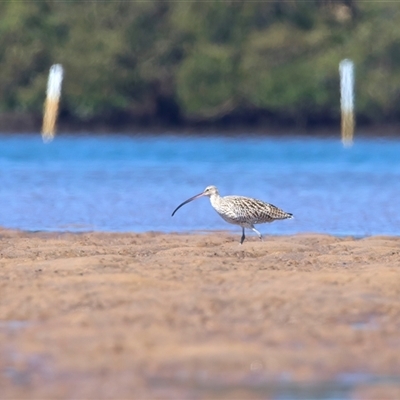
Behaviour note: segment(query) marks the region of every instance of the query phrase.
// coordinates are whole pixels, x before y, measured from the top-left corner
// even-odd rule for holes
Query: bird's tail
[[[271,212],[273,219],[292,219],[294,214],[288,213],[275,206],[272,206],[271,204],[272,208]]]

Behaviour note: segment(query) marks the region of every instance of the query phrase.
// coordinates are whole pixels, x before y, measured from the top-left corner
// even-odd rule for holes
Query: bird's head
[[[209,197],[213,195],[219,194],[217,187],[216,187],[212,185],[207,187],[206,187],[201,195],[203,196],[207,196]]]

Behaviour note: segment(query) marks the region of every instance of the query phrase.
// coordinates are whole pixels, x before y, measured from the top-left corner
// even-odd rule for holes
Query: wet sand
[[[239,246],[240,235],[221,232],[190,234],[27,233],[0,229],[0,398],[100,398],[170,399],[275,398],[300,399],[313,398],[400,399],[400,237],[347,238],[310,234],[277,237],[267,236],[263,242],[250,235],[244,245]]]

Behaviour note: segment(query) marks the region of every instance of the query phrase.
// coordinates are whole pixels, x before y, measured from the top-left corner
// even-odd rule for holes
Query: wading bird
[[[244,243],[245,237],[245,228],[254,230],[262,241],[262,236],[260,232],[255,229],[254,224],[266,223],[277,220],[293,218],[291,214],[284,211],[271,204],[252,198],[240,196],[220,196],[218,190],[215,186],[208,186],[203,192],[190,198],[182,203],[172,212],[173,217],[176,211],[184,205],[198,198],[205,196],[209,197],[212,206],[216,211],[226,222],[237,225],[242,226],[242,234],[240,244]]]

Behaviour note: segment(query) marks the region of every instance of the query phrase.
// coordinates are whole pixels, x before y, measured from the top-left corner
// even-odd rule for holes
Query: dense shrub
[[[60,2],[51,0],[38,2],[0,2],[0,112],[14,112],[41,113],[49,67],[54,63],[62,63],[65,68],[65,76],[62,107],[65,115],[78,120],[113,121],[121,117],[127,121],[160,119],[165,121],[214,120],[230,114],[263,113],[290,121],[331,121],[339,116],[338,64],[342,58],[352,58],[356,64],[357,88],[357,112],[365,121],[399,120],[400,112],[400,8],[394,2],[328,1],[297,2],[280,0],[265,2],[223,1],[204,2],[200,0],[185,2],[162,0],[149,0],[145,2]]]

